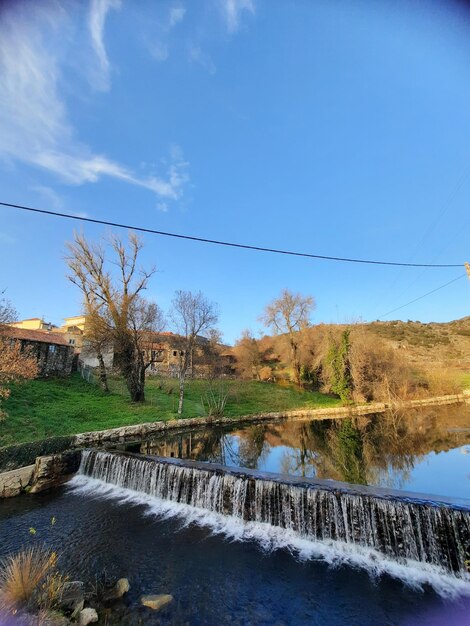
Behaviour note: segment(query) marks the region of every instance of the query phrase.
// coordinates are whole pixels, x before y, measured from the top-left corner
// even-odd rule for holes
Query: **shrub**
[[[259,379],[262,381],[267,382],[273,379],[273,369],[269,366],[263,366],[259,371]]]
[[[331,391],[340,397],[343,402],[348,402],[351,398],[353,387],[353,380],[351,374],[350,352],[351,348],[350,339],[350,331],[346,329],[341,334],[338,341],[333,335],[330,340],[330,346],[326,358],[326,369],[325,374],[329,379],[329,384]]]
[[[47,587],[46,578],[54,573],[57,559],[56,553],[41,545],[37,545],[23,549],[17,553],[5,557],[0,564],[0,587],[3,599],[7,606],[12,608],[37,604],[41,595]]]
[[[229,385],[223,381],[217,381],[213,382],[210,382],[205,392],[201,398],[201,402],[208,417],[222,417],[224,414],[226,405],[230,391]]]
[[[381,401],[393,399],[403,399],[409,397],[417,388],[415,373],[412,369],[394,349],[387,346],[375,338],[360,331],[356,331],[353,336],[351,355],[351,372],[354,385],[354,400],[359,401],[369,401],[376,400]]]

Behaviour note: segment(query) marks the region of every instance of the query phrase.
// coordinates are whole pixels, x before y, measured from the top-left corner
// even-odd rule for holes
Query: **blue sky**
[[[98,0],[80,3],[55,0],[50,2],[3,2],[0,11],[0,200],[193,235],[322,254],[413,262],[458,263],[469,260],[470,140],[470,14],[463,3],[253,0],[162,1]],[[372,320],[463,273],[463,269],[406,269],[338,264],[227,249],[146,235],[142,263],[159,267],[147,295],[167,309],[175,289],[201,290],[219,304],[224,338],[231,343],[246,326],[256,330],[263,307],[285,287],[315,296],[317,304],[313,322]],[[64,242],[71,239],[76,223],[33,215],[0,207],[0,283],[23,317],[43,316],[56,323],[80,311],[80,294],[65,278]],[[463,279],[394,314],[391,318],[445,321],[470,314],[470,285]],[[84,234],[95,239],[109,231],[84,223]]]

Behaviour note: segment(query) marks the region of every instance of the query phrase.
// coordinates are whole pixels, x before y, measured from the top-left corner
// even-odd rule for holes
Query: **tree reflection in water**
[[[429,453],[449,450],[470,443],[470,410],[466,407],[433,407],[426,411],[396,412],[372,416],[353,416],[336,420],[286,421],[266,422],[235,428],[207,428],[201,431],[181,432],[141,444],[141,451],[162,456],[173,456],[220,463],[226,465],[261,469],[306,477],[328,478],[358,484],[372,484],[400,488],[407,483],[414,467]]]

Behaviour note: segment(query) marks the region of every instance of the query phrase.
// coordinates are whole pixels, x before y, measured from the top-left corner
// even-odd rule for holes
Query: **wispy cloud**
[[[51,188],[47,186],[41,185],[38,185],[31,187],[31,190],[38,194],[42,198],[47,202],[49,206],[57,210],[62,209],[64,205],[61,197]]]
[[[121,0],[91,0],[88,22],[92,44],[97,57],[98,65],[97,71],[93,72],[92,74],[96,88],[102,90],[108,90],[110,86],[110,65],[104,42],[104,31],[107,14],[112,9],[119,10],[121,6]]]
[[[68,17],[65,11],[51,13],[53,8],[47,3],[36,3],[27,13],[8,9],[1,13],[0,62],[0,156],[11,161],[16,160],[45,169],[71,184],[93,183],[106,176],[148,189],[161,197],[174,200],[182,196],[184,185],[188,179],[188,165],[180,155],[169,159],[165,176],[150,175],[142,176],[134,173],[130,168],[111,159],[105,155],[95,153],[92,148],[78,139],[75,130],[70,121],[65,101],[62,96],[63,80],[62,65],[64,61],[63,32],[67,31]],[[103,17],[97,20],[96,35],[102,34],[100,27],[105,22]],[[109,6],[107,10],[102,9],[101,16],[105,15],[111,3],[103,3]]]
[[[16,243],[17,243],[17,239],[16,239],[8,234],[0,231],[0,242],[1,242],[8,245],[12,245]]]
[[[54,209],[60,211],[67,209],[66,213],[82,218],[90,217],[88,213],[83,211],[73,211],[69,209],[63,199],[55,190],[50,187],[42,185],[32,186],[31,190],[38,194],[46,204],[43,208],[50,209]]]
[[[159,20],[153,24],[152,30],[152,34],[144,37],[145,45],[154,59],[160,62],[167,60],[170,54],[170,49],[169,40],[170,34],[174,27],[184,19],[186,12],[186,8],[180,4],[173,4],[165,14],[161,16]]]
[[[164,43],[163,41],[157,40],[152,40],[147,43],[147,47],[152,57],[157,61],[162,62],[167,60],[169,56],[169,48],[168,44]]]
[[[182,21],[186,13],[186,9],[181,5],[175,5],[170,8],[169,17],[169,28],[173,28],[176,24]]]
[[[240,27],[242,15],[244,13],[249,13],[253,15],[255,12],[255,5],[254,0],[218,0],[219,6],[228,31],[230,33],[235,33]]]
[[[198,64],[211,74],[216,74],[216,66],[209,54],[203,51],[199,45],[192,43],[188,44],[188,57],[189,61]]]

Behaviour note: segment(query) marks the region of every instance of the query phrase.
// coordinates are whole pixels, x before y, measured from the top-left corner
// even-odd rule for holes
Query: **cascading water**
[[[413,497],[392,497],[383,490],[350,486],[332,481],[315,481],[260,473],[194,462],[99,451],[83,451],[77,486],[82,477],[89,477],[131,492],[146,494],[154,498],[233,518],[244,524],[262,524],[279,529],[283,529],[299,538],[322,544],[332,543],[359,550],[368,550],[373,559],[384,555],[386,560],[405,565],[410,563],[434,570],[468,582],[467,563],[470,540],[470,510],[462,506],[454,508],[447,503],[434,502]]]

